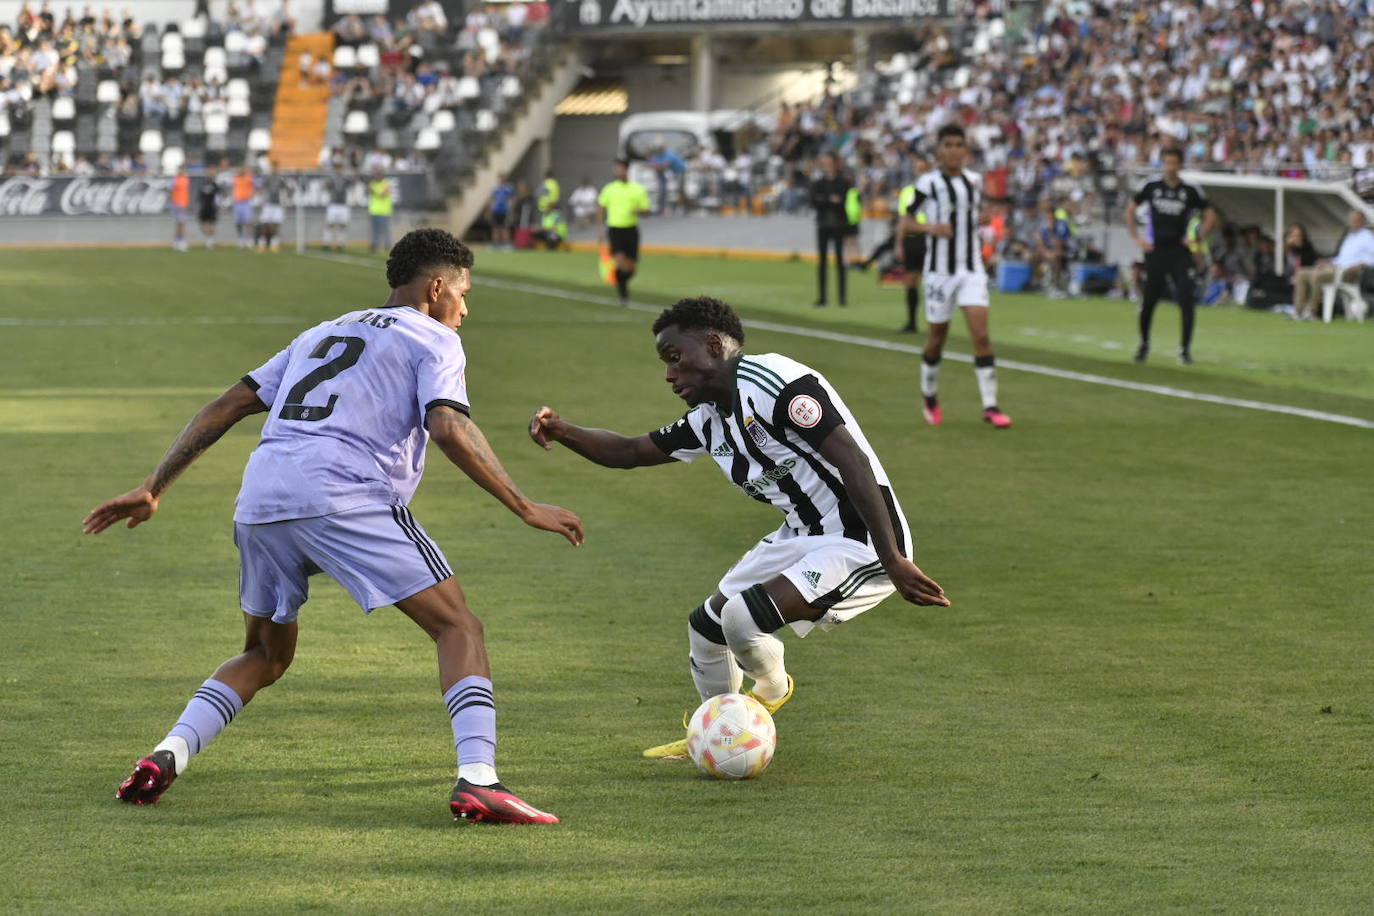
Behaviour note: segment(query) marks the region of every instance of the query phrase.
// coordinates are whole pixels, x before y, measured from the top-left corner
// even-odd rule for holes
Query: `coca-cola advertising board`
[[[106,217],[153,216],[170,212],[171,177],[134,176],[44,177],[13,176],[0,179],[0,218],[56,216]],[[404,173],[390,176],[394,204],[399,208],[424,208],[434,200],[429,175],[422,173]],[[299,189],[300,205],[310,209],[323,208],[328,202],[325,184],[329,175],[287,175],[288,188]],[[360,179],[351,190],[349,202],[354,205],[366,205],[366,188]],[[192,202],[200,184],[203,178],[192,178]]]

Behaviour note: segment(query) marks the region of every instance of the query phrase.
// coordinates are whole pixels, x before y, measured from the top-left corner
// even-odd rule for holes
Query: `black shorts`
[[[858,237],[860,227],[859,224],[846,224],[843,231],[844,237]]]
[[[507,211],[490,213],[489,223],[492,228],[504,228],[507,224]]]
[[[927,238],[922,235],[906,235],[902,241],[902,247],[903,269],[908,272],[922,272],[924,269],[927,251]]]
[[[638,261],[639,255],[639,231],[637,227],[616,228],[611,226],[608,230],[609,246],[612,254],[622,254],[632,260]]]

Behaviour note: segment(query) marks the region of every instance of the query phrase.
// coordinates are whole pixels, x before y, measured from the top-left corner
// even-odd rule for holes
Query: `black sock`
[[[615,272],[615,281],[618,294],[621,299],[628,299],[628,283],[629,275],[617,269]]]
[[[917,311],[919,304],[919,290],[914,287],[906,288],[905,297],[908,318],[907,321],[908,326],[915,328],[917,325]]]

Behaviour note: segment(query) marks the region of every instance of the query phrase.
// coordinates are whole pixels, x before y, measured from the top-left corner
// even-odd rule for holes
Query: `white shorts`
[[[259,524],[235,523],[234,540],[240,552],[240,602],[244,612],[282,624],[295,622],[300,606],[308,599],[308,578],[323,571],[342,585],[365,612],[396,603],[452,576],[443,553],[404,506],[371,505],[324,516]]]
[[[325,222],[330,225],[347,225],[350,221],[349,205],[344,204],[328,204],[326,210],[326,217]]]
[[[264,224],[279,225],[283,222],[283,209],[280,205],[272,204],[265,204],[261,206],[260,217],[260,222]]]
[[[789,624],[799,636],[804,636],[813,628],[827,630],[874,607],[896,591],[871,545],[837,534],[813,536],[797,534],[793,529],[784,526],[764,538],[741,558],[719,582],[718,591],[728,599],[781,573],[795,586],[809,605],[824,613],[815,621],[800,621]]]
[[[942,324],[950,321],[956,307],[979,306],[987,307],[989,303],[987,275],[981,271],[961,271],[952,275],[927,272],[924,277],[924,293],[927,322]]]

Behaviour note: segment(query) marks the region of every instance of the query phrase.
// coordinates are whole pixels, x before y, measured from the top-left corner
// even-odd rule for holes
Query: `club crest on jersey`
[[[745,429],[753,440],[759,446],[763,446],[768,440],[768,436],[761,423],[759,423],[751,416],[746,418],[744,425]]]
[[[789,402],[788,414],[791,419],[798,427],[807,429],[815,427],[821,420],[823,411],[820,404],[815,398],[808,395],[797,395]]]

